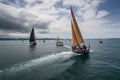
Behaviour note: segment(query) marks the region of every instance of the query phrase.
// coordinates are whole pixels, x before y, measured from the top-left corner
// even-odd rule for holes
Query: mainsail
[[[57,36],[56,42],[59,42],[59,37]]]
[[[75,32],[73,28],[73,25],[71,20],[71,25],[72,35],[72,39],[73,43],[75,46],[79,44],[76,37]]]
[[[34,32],[34,26],[31,31],[29,42],[36,42]]]
[[[84,42],[83,38],[79,29],[79,31],[78,24],[77,24],[73,11],[72,11],[72,7],[71,7],[72,25],[74,26],[72,27],[74,31],[71,32],[74,32],[74,35],[73,35],[73,43],[75,45]],[[76,38],[75,40],[74,38]],[[75,37],[75,36],[77,36]],[[76,42],[76,41],[78,41]],[[78,42],[78,43],[77,43]],[[75,43],[75,44],[74,43]]]

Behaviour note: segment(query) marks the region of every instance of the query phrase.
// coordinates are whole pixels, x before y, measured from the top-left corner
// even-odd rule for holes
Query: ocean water
[[[99,44],[98,41],[99,40],[94,40],[90,39],[92,40],[86,40],[87,43],[90,43],[91,49],[89,55],[90,56],[84,56],[78,55],[74,53],[71,51],[71,47],[72,43],[68,41],[64,41],[64,46],[62,47],[59,46],[59,47],[55,45],[55,41],[53,40],[46,40],[46,42],[44,44],[42,40],[37,40],[37,45],[34,47],[30,47],[28,41],[26,40],[23,41],[19,40],[13,40],[9,41],[9,40],[4,41],[0,41],[0,80],[120,80],[120,39],[105,39],[103,40],[103,44]]]

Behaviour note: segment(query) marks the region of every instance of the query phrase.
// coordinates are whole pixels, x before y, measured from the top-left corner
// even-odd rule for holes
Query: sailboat
[[[30,45],[36,45],[36,43],[34,31],[34,26],[31,31],[29,41]]]
[[[56,41],[56,46],[63,46],[63,42],[59,40],[59,39],[58,35]]]
[[[99,39],[99,43],[103,43],[102,39]]]
[[[43,40],[43,43],[45,43],[45,40]]]
[[[86,45],[81,33],[76,20],[73,12],[72,7],[70,7],[71,9],[71,18],[72,16],[71,22],[72,36],[72,40],[73,44],[72,47],[72,51],[79,54],[84,54],[85,55],[89,53],[90,45]]]

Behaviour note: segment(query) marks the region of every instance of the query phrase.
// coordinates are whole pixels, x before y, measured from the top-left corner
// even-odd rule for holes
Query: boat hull
[[[43,43],[45,43],[45,40],[43,40]]]
[[[63,46],[63,43],[62,42],[58,42],[57,41],[56,46]]]
[[[99,41],[99,43],[103,43],[103,41]]]
[[[30,42],[31,47],[32,46],[36,45],[36,42]]]
[[[63,44],[60,45],[56,44],[56,46],[63,46]]]
[[[72,50],[74,53],[84,55],[89,55],[89,49],[85,50],[82,50],[84,51],[78,50]]]

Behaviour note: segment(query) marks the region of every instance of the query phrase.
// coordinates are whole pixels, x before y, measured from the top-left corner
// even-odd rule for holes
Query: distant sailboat
[[[59,40],[59,39],[58,35],[56,41],[56,46],[63,46],[63,42]]]
[[[72,50],[73,52],[81,54],[88,54],[89,52],[90,46],[87,47],[87,44],[86,46],[84,40],[80,31],[76,20],[74,14],[72,10],[72,6],[71,8],[71,14],[72,18],[71,23],[72,35],[72,39],[73,43]]]
[[[102,39],[99,39],[99,43],[103,43]]]
[[[45,40],[43,40],[43,43],[45,43]]]
[[[30,45],[36,45],[36,43],[34,31],[34,27],[33,27],[30,34],[30,38],[29,41]]]

